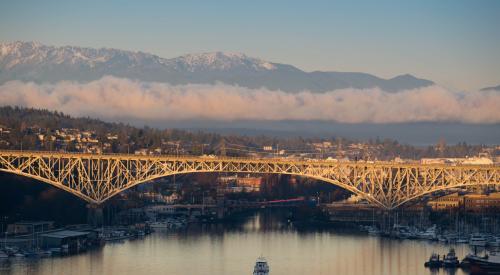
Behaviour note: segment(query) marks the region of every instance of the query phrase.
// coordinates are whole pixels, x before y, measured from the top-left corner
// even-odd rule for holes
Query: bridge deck
[[[488,165],[468,164],[439,163],[433,164],[425,164],[421,163],[417,160],[410,162],[380,161],[344,161],[320,159],[281,158],[274,158],[266,157],[260,158],[238,157],[214,156],[176,155],[146,155],[115,153],[109,153],[97,154],[77,152],[43,151],[0,150],[0,156],[7,156],[5,155],[21,157],[32,156],[56,158],[72,158],[95,159],[129,160],[166,161],[176,160],[181,161],[213,161],[259,163],[280,163],[285,164],[289,163],[307,165],[313,164],[320,165],[332,165],[343,164],[365,166],[380,166],[403,167],[422,167],[445,168],[472,168],[470,169],[500,167],[500,163]]]

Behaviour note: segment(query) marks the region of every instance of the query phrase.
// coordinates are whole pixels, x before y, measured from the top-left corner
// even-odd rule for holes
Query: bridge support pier
[[[103,209],[101,205],[97,204],[87,204],[87,221],[90,225],[95,227],[99,227],[103,225]]]
[[[390,210],[385,209],[383,210],[382,211],[382,218],[380,222],[381,222],[381,230],[385,232],[390,232],[392,228],[393,224],[392,225],[393,212]]]
[[[217,187],[216,202],[216,207],[217,219],[222,220],[220,219],[224,219],[225,215],[225,186],[221,183],[219,183]]]

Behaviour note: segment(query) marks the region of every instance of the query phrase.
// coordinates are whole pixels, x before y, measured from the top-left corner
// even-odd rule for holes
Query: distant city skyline
[[[317,1],[313,2],[279,1],[267,2],[263,1],[241,2],[226,1],[208,2],[187,1],[172,3],[156,1],[143,2],[123,1],[108,1],[104,3],[93,1],[76,2],[42,1],[8,1],[0,3],[0,41],[38,41],[45,44],[60,46],[65,45],[114,48],[148,52],[167,58],[192,53],[219,51],[239,52],[273,62],[290,64],[307,71],[349,71],[364,72],[387,78],[406,73],[432,80],[444,86],[458,90],[474,90],[500,84],[499,74],[500,70],[500,16],[500,2],[489,0],[471,1],[459,0],[433,1],[425,0],[409,2],[389,1]]]

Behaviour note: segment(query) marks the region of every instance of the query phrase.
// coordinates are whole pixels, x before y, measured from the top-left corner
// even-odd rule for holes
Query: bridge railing
[[[292,160],[285,158],[272,158],[264,157],[260,158],[240,157],[213,156],[207,155],[208,156],[200,155],[178,154],[155,154],[149,155],[130,153],[90,153],[67,151],[55,151],[33,150],[6,150],[0,149],[0,155],[3,154],[24,155],[28,154],[39,155],[61,155],[72,156],[76,155],[81,156],[88,156],[92,157],[101,156],[105,157],[107,156],[131,158],[176,158],[212,160],[268,160],[275,161]]]
[[[95,158],[100,156],[105,158],[109,156],[111,157],[131,159],[146,159],[150,160],[157,159],[174,159],[214,161],[231,161],[236,162],[240,161],[247,162],[251,161],[258,162],[275,162],[284,163],[307,164],[307,165],[314,164],[332,165],[337,164],[377,166],[409,167],[409,166],[446,168],[447,167],[494,168],[500,168],[500,163],[488,164],[458,164],[454,163],[442,164],[426,164],[420,163],[417,159],[413,162],[375,161],[344,161],[321,159],[309,159],[283,158],[279,158],[263,157],[259,158],[251,157],[234,157],[206,155],[193,155],[181,154],[171,155],[167,154],[149,155],[126,153],[91,153],[64,151],[23,150],[4,150],[0,149],[0,155],[12,154],[13,155],[21,155],[26,156],[26,154],[39,155],[49,155],[53,156],[58,155],[72,157],[84,157]]]

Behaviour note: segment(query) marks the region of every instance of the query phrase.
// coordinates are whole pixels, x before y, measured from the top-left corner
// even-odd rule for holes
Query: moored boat
[[[450,249],[446,256],[444,257],[443,262],[443,266],[446,267],[450,268],[453,267],[458,267],[460,263],[453,248],[450,248]]]
[[[123,231],[112,231],[107,234],[105,234],[104,239],[107,242],[124,240],[129,238],[130,236],[130,235]]]
[[[427,262],[425,262],[424,266],[426,267],[433,268],[437,268],[441,267],[443,263],[440,259],[440,256],[436,253],[432,253],[432,254]]]
[[[156,222],[152,222],[148,225],[152,228],[155,229],[166,229],[171,228],[171,224],[165,221],[158,221]]]
[[[444,243],[448,242],[448,240],[445,235],[439,235],[437,238],[438,241]]]
[[[9,257],[8,254],[4,253],[6,252],[0,251],[0,260],[3,259],[7,259]]]
[[[419,233],[419,237],[422,239],[433,240],[437,240],[437,229],[435,225],[432,225],[434,226],[428,228],[423,232],[421,232]]]
[[[466,256],[462,262],[467,264],[470,268],[472,274],[484,274],[491,271],[500,272],[500,254],[497,252],[490,252],[490,255],[486,254],[483,256],[472,255],[472,254]]]
[[[373,236],[377,236],[381,234],[381,232],[377,227],[373,226],[374,227],[369,227],[368,230],[368,234]]]
[[[392,235],[400,239],[416,239],[417,237],[418,232],[417,232],[416,228],[411,227],[407,226],[398,225],[394,225]]]
[[[148,223],[149,227],[155,229],[178,229],[186,226],[187,223],[185,219],[177,218],[169,218],[165,220],[156,221]]]
[[[469,240],[469,244],[472,246],[486,246],[487,241],[485,236],[482,234],[475,233],[473,234],[472,234]]]
[[[491,239],[487,242],[487,245],[491,247],[500,247],[500,237],[498,236],[496,237],[495,237]]]
[[[463,237],[458,237],[456,241],[455,242],[455,243],[460,244],[464,243],[468,243],[469,241],[467,238]]]
[[[263,257],[259,257],[255,263],[253,275],[268,275],[269,273],[269,266],[266,259]]]

